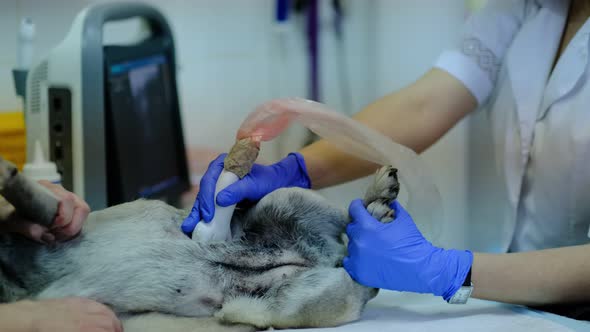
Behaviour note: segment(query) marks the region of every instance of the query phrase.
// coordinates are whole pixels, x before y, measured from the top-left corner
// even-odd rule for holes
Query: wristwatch
[[[473,290],[473,284],[471,280],[471,268],[470,268],[463,284],[455,294],[449,299],[448,303],[453,304],[465,304],[471,295],[471,294]]]

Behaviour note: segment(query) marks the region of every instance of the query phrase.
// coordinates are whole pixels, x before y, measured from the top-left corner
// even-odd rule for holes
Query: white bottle
[[[18,34],[17,45],[17,69],[23,70],[27,70],[31,67],[33,56],[33,43],[35,35],[35,25],[31,18],[26,17],[21,20],[20,30]]]
[[[34,156],[32,164],[29,157],[29,161],[24,165],[22,173],[29,178],[36,181],[42,180],[46,180],[56,184],[61,184],[61,175],[57,172],[57,168],[54,162],[48,161],[44,158],[43,149],[42,151],[41,143],[37,140],[35,143]]]

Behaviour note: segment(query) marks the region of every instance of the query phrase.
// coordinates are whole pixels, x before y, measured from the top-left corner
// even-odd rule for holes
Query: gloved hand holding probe
[[[311,182],[308,175],[303,157],[298,153],[290,153],[287,157],[272,165],[266,165],[254,164],[250,173],[238,181],[230,185],[217,195],[217,205],[224,207],[236,204],[245,199],[253,201],[259,200],[267,194],[282,187],[294,187],[311,188]],[[216,183],[224,167],[224,159],[227,154],[222,154],[213,160],[210,164],[200,183],[199,191],[191,212],[182,225],[182,231],[187,234],[191,233],[202,218],[205,222],[211,221],[215,213],[214,202]]]

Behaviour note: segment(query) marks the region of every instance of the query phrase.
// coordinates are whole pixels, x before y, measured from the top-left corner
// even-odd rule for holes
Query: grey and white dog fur
[[[298,188],[285,188],[274,191],[249,208],[237,210],[232,220],[233,241],[216,243],[200,243],[192,240],[180,231],[180,224],[189,213],[159,201],[139,200],[91,213],[80,235],[71,241],[48,247],[15,235],[0,235],[0,301],[8,302],[26,298],[42,299],[75,296],[86,297],[107,304],[120,315],[134,315],[150,312],[193,317],[214,316],[223,322],[248,324],[259,328],[318,327],[335,326],[358,319],[367,301],[377,294],[377,290],[362,286],[351,279],[340,264],[346,253],[345,228],[349,221],[347,213],[331,205],[315,191]],[[385,223],[393,220],[393,211],[389,206],[399,192],[396,169],[384,166],[377,173],[364,198],[365,205],[373,216]]]

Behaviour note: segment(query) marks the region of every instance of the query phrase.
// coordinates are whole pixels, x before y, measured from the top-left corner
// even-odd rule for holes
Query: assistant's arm
[[[499,67],[511,42],[519,30],[527,11],[527,6],[535,5],[525,1],[488,1],[482,10],[478,11],[467,20],[460,42],[454,48],[444,52],[436,62],[433,68],[415,82],[405,88],[384,97],[371,104],[353,117],[359,121],[366,124],[419,153],[431,146],[447,132],[464,116],[486,101],[495,85]],[[325,141],[321,141],[301,149],[307,167],[313,188],[321,188],[340,183],[367,175],[375,169],[376,165],[355,159],[346,154],[336,150]]]
[[[441,69],[433,68],[413,84],[396,92],[390,94],[374,102],[355,115],[355,119],[379,131],[383,134],[419,153],[431,146],[446,133],[462,118],[477,107],[477,100],[463,84],[453,76]],[[304,148],[300,152],[304,158],[313,188],[317,189],[341,183],[368,175],[376,169],[377,165],[353,157],[337,149],[323,139]]]
[[[55,331],[68,332],[123,332],[122,324],[113,311],[105,305],[89,299],[72,297],[59,299],[31,301],[27,300],[0,304],[0,331],[7,332],[51,332]]]
[[[544,304],[586,302],[590,301],[590,245],[574,246],[518,253],[496,254],[474,253],[472,269],[472,281],[475,286],[473,296],[482,299],[529,305],[539,305]]]
[[[0,304],[0,330],[10,332],[29,332],[33,331],[32,323],[32,319],[28,316],[29,312],[25,310],[30,302],[21,301],[21,302],[10,303],[6,304]]]

